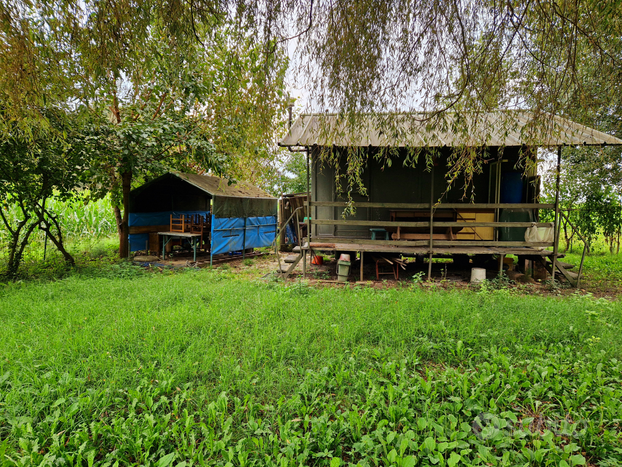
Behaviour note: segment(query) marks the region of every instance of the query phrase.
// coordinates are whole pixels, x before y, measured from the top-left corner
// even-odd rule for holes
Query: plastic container
[[[534,222],[533,210],[529,209],[502,209],[500,213],[500,222]],[[524,241],[526,229],[526,227],[500,227],[499,230],[500,234],[499,239],[502,241]]]
[[[480,283],[486,279],[486,269],[482,268],[472,268],[471,273],[471,278],[470,282],[474,284]]]
[[[351,263],[352,262],[348,261],[339,260],[337,264],[337,269],[338,281],[343,282],[347,281],[349,274]],[[345,255],[348,256],[350,255]]]

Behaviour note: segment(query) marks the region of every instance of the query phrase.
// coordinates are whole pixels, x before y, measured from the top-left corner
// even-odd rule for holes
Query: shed
[[[540,184],[535,165],[537,147],[557,147],[559,164],[562,145],[622,145],[621,139],[557,116],[539,116],[527,110],[507,110],[485,113],[450,113],[436,120],[425,114],[372,114],[360,116],[353,122],[334,114],[311,114],[299,116],[280,146],[306,148],[309,173],[309,233],[307,249],[332,249],[336,251],[385,252],[422,255],[457,254],[480,254],[542,256],[557,258],[559,217],[559,204],[542,204],[539,196]],[[474,191],[465,202],[463,186],[459,179],[449,190],[446,178],[449,156],[455,149],[473,148],[485,154],[480,172],[473,176]],[[353,194],[350,200],[337,191],[336,173],[345,174],[345,156],[352,149],[363,155],[362,180],[367,190],[366,195]],[[526,241],[525,229],[534,227],[553,228],[554,241]],[[423,162],[413,165],[404,163],[414,152],[434,154],[434,165],[430,168]],[[555,222],[551,224],[539,222],[539,209],[555,209]],[[335,166],[322,164],[322,152],[330,151],[340,162]],[[391,164],[376,156],[388,149],[391,155]],[[533,163],[521,165],[527,159]]]
[[[209,226],[205,240],[206,250],[212,255],[268,246],[272,244],[275,238],[277,227],[277,204],[278,200],[259,188],[243,182],[231,183],[227,180],[219,177],[175,172],[169,172],[131,191],[129,221],[131,251],[147,249],[157,251],[157,233],[170,230],[171,216],[190,215],[198,215],[203,217]]]

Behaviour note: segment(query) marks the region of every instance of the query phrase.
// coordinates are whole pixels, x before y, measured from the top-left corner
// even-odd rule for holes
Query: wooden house
[[[392,115],[390,125],[385,125],[386,115],[368,115],[360,118],[355,127],[349,126],[347,120],[331,114],[302,115],[292,126],[280,146],[307,150],[309,192],[308,242],[302,251],[325,250],[359,252],[362,259],[366,252],[380,252],[407,255],[429,255],[430,261],[434,255],[491,254],[501,258],[508,253],[528,258],[552,258],[554,272],[558,246],[559,204],[542,204],[539,197],[540,183],[536,168],[536,156],[539,147],[556,149],[559,165],[562,145],[621,145],[622,140],[559,117],[550,117],[546,126],[537,125],[533,114],[527,111],[500,111],[482,114],[450,117],[435,125],[422,114]],[[465,193],[463,180],[459,176],[450,187],[447,176],[456,152],[478,152],[481,165],[473,175],[472,184]],[[362,162],[361,178],[367,194],[351,193],[350,198],[338,190],[336,174],[345,174],[347,154],[354,154]],[[555,210],[555,220],[552,224],[539,222],[541,209]],[[526,239],[525,232],[530,227],[540,228],[539,235]]]

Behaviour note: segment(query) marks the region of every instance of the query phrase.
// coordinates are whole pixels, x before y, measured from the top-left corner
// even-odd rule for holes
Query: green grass
[[[619,423],[622,419],[621,304],[578,294],[566,299],[514,295],[506,289],[480,292],[430,291],[415,289],[315,289],[298,282],[288,286],[278,283],[243,280],[227,270],[156,274],[123,263],[91,270],[54,282],[16,283],[0,288],[0,462],[10,465],[264,465],[495,465],[617,465],[622,459]]]
[[[593,290],[604,289],[622,289],[622,255],[611,254],[607,252],[597,252],[586,256],[584,262],[584,278],[582,279],[583,287],[588,287]],[[578,271],[581,260],[581,252],[566,253],[566,257],[561,260],[575,265],[574,271]]]

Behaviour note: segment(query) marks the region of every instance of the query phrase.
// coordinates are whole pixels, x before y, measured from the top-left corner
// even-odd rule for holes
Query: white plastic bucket
[[[350,255],[348,254],[342,253],[340,256],[339,260],[342,261],[350,262]]]
[[[482,268],[472,268],[471,273],[471,278],[470,282],[476,284],[476,283],[480,283],[486,279],[486,269]]]

